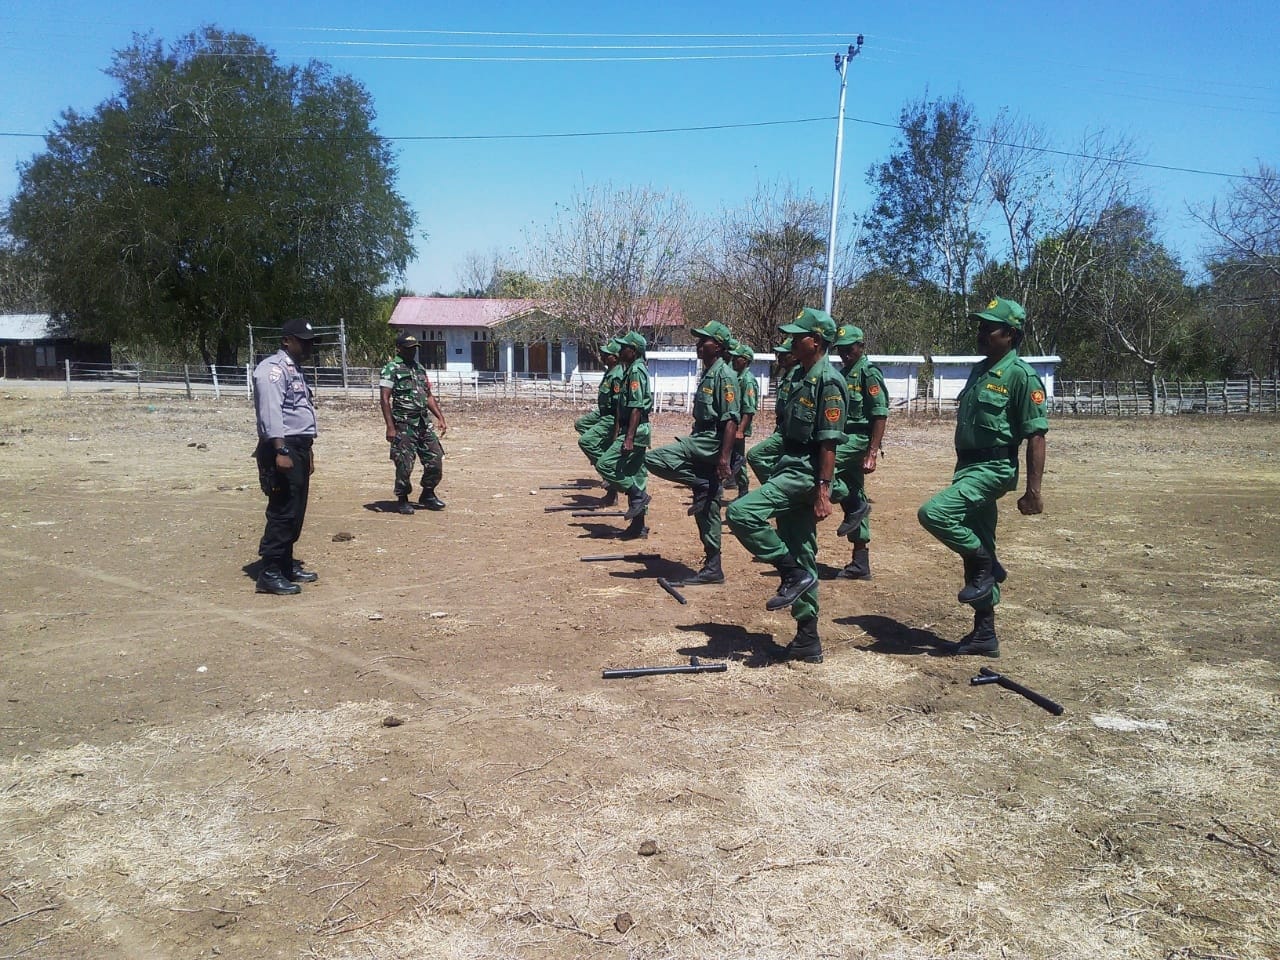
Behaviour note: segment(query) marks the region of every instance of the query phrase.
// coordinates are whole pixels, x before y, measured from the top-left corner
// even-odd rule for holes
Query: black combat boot
[[[256,581],[256,592],[280,595],[292,595],[301,593],[301,587],[290,581],[281,571],[277,561],[265,561]]]
[[[418,499],[419,505],[429,510],[438,511],[445,509],[446,505],[435,493],[434,488],[422,490]]]
[[[795,559],[788,554],[774,565],[782,578],[776,595],[766,602],[766,609],[771,611],[791,606],[802,595],[817,583],[816,577],[799,566]]]
[[[837,530],[837,536],[847,536],[851,541],[861,524],[871,511],[871,504],[865,500],[860,500],[856,506],[850,507],[849,501],[846,499],[844,518]]]
[[[604,497],[594,505],[602,508],[616,506],[618,499],[618,490],[612,487],[609,487]]]
[[[720,584],[726,582],[721,565],[721,554],[715,553],[706,556],[703,567],[691,577],[681,581],[676,585]]]
[[[996,658],[1000,657],[998,641],[994,627],[995,619],[993,606],[974,611],[974,629],[959,641],[954,650],[955,655],[981,655]]]
[[[414,511],[413,506],[409,503],[407,495],[400,495],[397,499],[397,512],[404,515],[413,515]]]
[[[817,629],[817,619],[815,617],[797,622],[797,631],[793,640],[785,647],[776,647],[771,652],[771,658],[780,661],[796,661],[808,663],[822,663],[824,659],[820,640]]]
[[[307,570],[302,562],[294,560],[289,562],[288,570],[289,568],[288,579],[295,583],[312,583],[318,581],[318,574],[313,571]]]
[[[643,517],[651,500],[651,496],[646,492],[634,488],[628,492],[628,508],[624,515],[624,519],[633,520]]]
[[[965,587],[958,593],[958,602],[966,604],[984,601],[989,598],[995,585],[994,570],[995,561],[993,556],[985,547],[981,545],[965,559],[966,579]]]
[[[649,529],[645,524],[645,517],[642,515],[630,521],[628,526],[625,530],[618,534],[617,538],[623,540],[647,539],[649,533]]]
[[[862,580],[868,580],[872,579],[869,563],[869,551],[865,544],[861,545],[855,544],[851,561],[836,576],[841,579]]]

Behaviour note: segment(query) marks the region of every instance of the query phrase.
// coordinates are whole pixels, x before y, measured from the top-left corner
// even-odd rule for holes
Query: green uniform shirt
[[[735,372],[720,358],[702,375],[693,405],[694,433],[716,431],[722,422],[740,420],[740,406],[738,394],[738,380]]]
[[[849,405],[845,431],[851,433],[867,433],[872,418],[888,416],[888,395],[882,372],[864,355],[855,364],[843,371],[849,396]]]
[[[743,436],[750,436],[753,431],[754,421],[754,416],[758,411],[758,383],[748,367],[737,373],[739,388],[740,414],[745,415],[749,414],[753,415],[752,425],[748,427]]]
[[[841,441],[844,437],[848,404],[848,394],[844,379],[824,356],[807,373],[802,372],[795,377],[779,415],[779,430],[787,444],[797,443],[815,446],[825,440]]]
[[[426,416],[429,412],[427,405],[428,398],[432,396],[432,389],[425,368],[420,362],[406,363],[401,357],[397,356],[384,365],[380,373],[380,387],[391,389],[391,410],[393,419],[412,419]]]
[[[802,369],[798,364],[794,364],[780,374],[775,391],[775,417],[778,425],[775,429],[780,427],[781,419],[780,415],[787,399],[801,375]]]
[[[1015,447],[1028,436],[1048,430],[1045,390],[1040,379],[1030,366],[1012,350],[994,363],[984,360],[973,367],[959,398],[955,444],[957,451],[979,450],[997,447]]]
[[[598,394],[598,410],[601,416],[608,417],[615,417],[623,373],[621,364],[615,364],[602,376]]]
[[[631,410],[637,408],[646,414],[653,410],[653,400],[647,367],[643,358],[637,357],[620,377],[620,393],[618,425],[620,432],[625,432],[628,426]],[[641,423],[648,419],[642,415]]]

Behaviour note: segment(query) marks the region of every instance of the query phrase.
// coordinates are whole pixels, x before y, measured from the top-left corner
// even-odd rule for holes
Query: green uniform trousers
[[[765,562],[776,563],[789,554],[804,569],[816,577],[817,523],[813,511],[815,472],[812,457],[784,454],[778,459],[770,477],[757,488],[730,504],[726,515],[733,533],[751,554]],[[816,617],[819,609],[817,584],[792,604],[791,614],[798,622]],[[769,521],[776,518],[776,531]]]
[[[574,430],[581,436],[600,421],[603,415],[597,410],[592,410],[575,420],[574,425]]]
[[[613,416],[599,417],[596,423],[584,431],[579,438],[578,445],[593,467],[596,467],[600,457],[612,441],[615,422]]]
[[[847,434],[844,440],[836,447],[833,486],[840,484],[847,488],[848,492],[844,499],[846,508],[854,509],[866,500],[865,489],[865,476],[861,467],[870,445],[870,437],[864,433]],[[858,542],[870,542],[869,516],[864,518],[853,538]]]
[[[746,463],[756,475],[758,481],[762,483],[767,481],[783,451],[783,439],[781,433],[775,432],[753,446],[746,454]]]
[[[950,486],[938,493],[919,508],[918,518],[923,528],[950,549],[964,556],[969,555],[981,545],[994,556],[996,552],[997,500],[1017,487],[1018,469],[1014,461],[998,460],[989,462],[957,467]],[[980,602],[983,609],[999,603],[1000,589],[997,584],[989,600]]]
[[[629,495],[633,492],[644,493],[647,488],[646,450],[650,441],[650,425],[643,422],[637,426],[632,451],[623,452],[625,433],[620,433],[600,457],[596,465],[598,472],[610,487]]]
[[[649,450],[644,461],[648,471],[658,477],[691,487],[700,483],[716,483],[716,465],[720,457],[721,434],[711,431],[680,438],[673,444]],[[704,511],[695,516],[700,538],[707,556],[721,553],[722,534],[721,501],[717,496]]]

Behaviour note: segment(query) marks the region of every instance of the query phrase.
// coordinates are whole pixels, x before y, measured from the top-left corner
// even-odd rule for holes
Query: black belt
[[[700,435],[710,433],[714,433],[718,435],[722,435],[724,421],[719,421],[715,422],[695,422],[691,432],[694,435]]]
[[[297,447],[303,449],[310,449],[313,445],[315,437],[308,435],[293,435],[284,437],[286,446]]]
[[[794,455],[805,456],[812,454],[815,450],[815,446],[821,446],[812,442],[784,439],[783,444],[783,451],[788,454]]]
[[[957,461],[960,466],[972,465],[1003,460],[1016,461],[1018,454],[1018,445],[1011,445],[968,450],[957,450]]]
[[[870,425],[864,424],[846,426],[846,434],[869,435],[870,431]]]

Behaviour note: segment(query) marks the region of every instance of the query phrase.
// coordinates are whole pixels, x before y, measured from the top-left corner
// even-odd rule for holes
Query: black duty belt
[[[783,440],[783,451],[788,454],[802,456],[806,456],[813,453],[817,444],[811,442],[787,439]]]
[[[957,461],[960,466],[966,466],[1002,460],[1016,461],[1018,454],[1018,445],[1011,445],[977,449],[957,451]]]
[[[308,435],[291,435],[284,438],[287,446],[305,449],[310,449],[313,445],[315,437]]]
[[[846,434],[869,435],[870,431],[870,424],[855,424],[853,425],[846,425]]]

